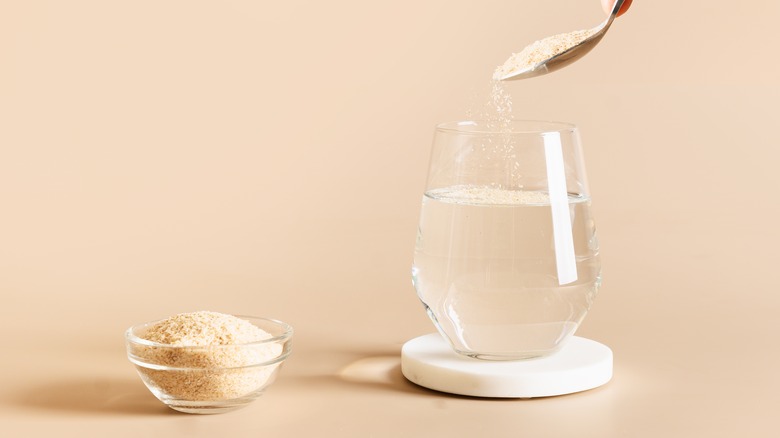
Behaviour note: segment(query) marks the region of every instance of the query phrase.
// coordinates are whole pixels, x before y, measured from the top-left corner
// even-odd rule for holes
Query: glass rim
[[[510,120],[508,130],[505,126],[501,126],[501,122],[477,119],[475,120],[468,120],[444,122],[437,124],[435,128],[437,132],[478,135],[493,134],[538,134],[550,132],[574,132],[578,130],[577,125],[572,123],[547,120]]]

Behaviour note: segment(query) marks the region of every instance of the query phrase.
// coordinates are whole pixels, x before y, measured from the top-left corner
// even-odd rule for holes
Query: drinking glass
[[[517,360],[549,355],[557,351],[576,330],[590,308],[600,284],[601,269],[597,241],[578,130],[572,124],[537,121],[513,121],[501,124],[476,121],[443,123],[436,127],[419,224],[412,275],[416,291],[434,325],[457,353],[480,359]]]

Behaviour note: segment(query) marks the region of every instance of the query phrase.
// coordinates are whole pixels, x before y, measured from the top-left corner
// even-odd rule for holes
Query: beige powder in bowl
[[[176,315],[153,324],[136,336],[148,342],[137,344],[133,349],[139,371],[150,388],[159,392],[158,397],[183,400],[228,400],[247,396],[265,387],[280,363],[274,360],[282,355],[283,345],[276,342],[262,342],[274,338],[271,334],[248,321],[231,315],[215,312],[202,311]]]

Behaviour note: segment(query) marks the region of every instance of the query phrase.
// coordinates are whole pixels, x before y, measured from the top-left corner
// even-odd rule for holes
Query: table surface
[[[776,133],[780,63],[764,54],[775,52],[773,40],[751,37],[757,29],[776,35],[780,5],[770,0],[757,2],[761,13],[722,8],[697,8],[695,2],[636,2],[590,55],[558,73],[509,86],[517,118],[569,120],[581,127],[603,265],[603,288],[576,335],[600,341],[614,351],[614,377],[606,386],[576,394],[538,399],[485,399],[450,395],[421,388],[403,379],[399,351],[406,340],[434,331],[412,288],[409,274],[433,126],[437,122],[468,117],[493,68],[521,43],[601,19],[598,6],[576,1],[565,11],[544,2],[426,2],[400,1],[390,5],[344,0],[324,3],[202,2],[111,3],[78,1],[3,2],[0,17],[0,205],[0,331],[3,335],[0,368],[0,421],[4,436],[291,436],[345,437],[516,436],[604,437],[775,436],[780,394],[779,297],[777,284],[780,142]],[[131,325],[197,309],[278,318],[295,326],[294,351],[273,386],[252,405],[232,413],[208,416],[185,415],[166,408],[146,390],[125,355],[123,332]],[[693,21],[718,32],[690,31]],[[761,59],[760,70],[736,61]],[[647,37],[662,22],[665,31]]]

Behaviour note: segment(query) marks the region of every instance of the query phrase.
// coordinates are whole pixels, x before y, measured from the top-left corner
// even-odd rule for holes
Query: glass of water
[[[574,125],[554,122],[514,121],[499,125],[489,122],[465,121],[442,124],[436,127],[425,192],[423,197],[412,275],[416,291],[434,325],[457,353],[480,359],[515,360],[550,355],[557,351],[576,330],[590,308],[600,284],[601,269],[597,241],[578,130]]]

